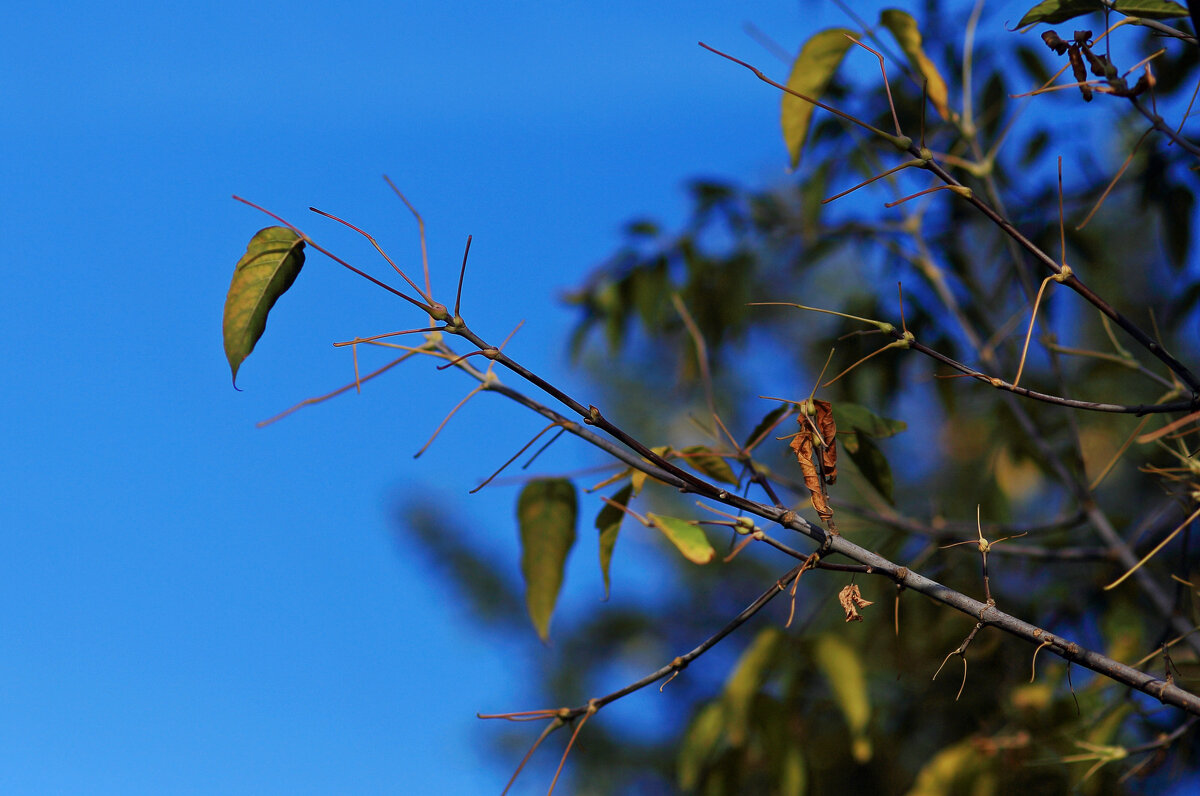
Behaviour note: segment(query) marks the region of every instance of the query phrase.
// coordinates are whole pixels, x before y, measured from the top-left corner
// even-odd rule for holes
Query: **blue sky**
[[[0,29],[0,228],[7,285],[2,298],[4,455],[0,521],[0,789],[7,793],[473,793],[498,791],[510,769],[483,753],[489,730],[473,713],[528,708],[528,638],[504,643],[479,630],[416,553],[396,544],[391,516],[406,494],[433,494],[473,521],[467,532],[496,553],[496,567],[517,573],[512,486],[466,493],[540,427],[540,422],[485,396],[466,407],[421,461],[411,456],[471,384],[422,362],[407,363],[363,390],[259,431],[254,423],[351,378],[350,356],[331,342],[417,325],[411,309],[315,254],[276,311],[233,391],[219,336],[224,292],[247,239],[270,220],[228,198],[237,192],[280,213],[351,261],[385,274],[363,240],[306,211],[313,204],[371,231],[412,272],[420,264],[415,225],[379,177],[388,172],[425,217],[436,290],[449,298],[467,233],[475,235],[463,312],[476,331],[497,342],[524,318],[510,353],[588,396],[561,353],[571,317],[557,299],[615,247],[622,222],[644,213],[677,223],[685,208],[683,181],[699,174],[761,184],[784,177],[776,95],[745,72],[697,48],[700,38],[785,76],[787,69],[742,30],[750,21],[792,50],[814,26],[843,23],[832,4],[703,2],[517,3],[142,3],[9,6]],[[566,589],[598,594],[589,548],[573,558]],[[564,468],[595,460],[569,448],[554,462]]]

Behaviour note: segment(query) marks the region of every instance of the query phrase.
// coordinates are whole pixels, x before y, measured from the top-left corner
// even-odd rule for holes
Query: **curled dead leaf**
[[[842,588],[838,595],[838,599],[845,613],[846,621],[862,621],[863,618],[859,610],[873,604],[873,601],[869,601],[863,598],[857,585],[852,584]]]
[[[821,481],[817,466],[813,459],[814,447],[813,433],[808,426],[807,418],[802,415],[798,419],[802,426],[802,430],[793,437],[790,446],[797,455],[797,460],[801,468],[804,481],[810,493],[813,507],[824,522],[830,522],[833,513],[825,495],[824,486]]]
[[[836,423],[833,415],[831,403],[827,401],[813,400],[816,411],[816,424],[822,439],[821,455],[825,481],[828,485],[835,483],[837,476],[837,462]]]

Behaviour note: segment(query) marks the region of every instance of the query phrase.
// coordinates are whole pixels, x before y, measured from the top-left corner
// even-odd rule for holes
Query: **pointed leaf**
[[[867,436],[873,437],[878,439],[890,437],[907,429],[907,425],[904,421],[885,418],[878,416],[865,407],[856,404],[840,402],[833,406],[833,416],[837,426],[844,434],[856,429],[863,432]]]
[[[517,510],[522,550],[521,567],[526,586],[526,603],[531,620],[543,642],[548,638],[549,626],[563,579],[566,558],[576,539],[577,494],[574,485],[567,479],[553,478],[530,481],[522,490],[518,500]]]
[[[894,504],[893,489],[894,485],[889,463],[884,455],[868,436],[860,432],[856,436],[857,443],[854,450],[850,450],[850,446],[845,446],[850,457],[866,480],[890,503]]]
[[[793,404],[787,403],[783,403],[765,415],[762,419],[756,426],[743,444],[743,447],[748,449],[753,445],[780,421],[784,414],[793,408]]]
[[[1189,12],[1181,5],[1171,0],[1117,0],[1114,4],[1115,10],[1124,15],[1151,19],[1164,19],[1188,16]]]
[[[832,688],[836,700],[843,713],[852,737],[852,751],[857,762],[862,763],[869,761],[872,755],[871,743],[866,731],[870,716],[870,704],[863,664],[857,652],[839,637],[831,634],[824,634],[817,639],[814,649],[814,659]]]
[[[715,551],[701,528],[686,520],[647,513],[646,517],[656,528],[660,529],[675,546],[688,560],[701,565],[709,563],[715,555]]]
[[[925,79],[929,99],[943,119],[950,118],[947,84],[922,48],[922,37],[914,18],[906,12],[896,9],[888,9],[881,12],[880,23],[890,31],[905,54],[912,69]]]
[[[725,707],[726,733],[728,741],[732,746],[741,747],[747,740],[750,729],[750,714],[754,699],[760,690],[773,660],[783,634],[776,627],[769,627],[761,631],[742,654],[726,683],[723,696]]]
[[[1066,21],[1073,18],[1102,9],[1104,5],[1098,0],[1043,0],[1027,12],[1017,24],[1018,30],[1039,23],[1055,24]]]
[[[806,42],[794,63],[787,84],[788,88],[812,99],[820,99],[852,43],[849,37],[856,34],[852,31],[841,27],[818,32]],[[810,102],[786,92],[782,98],[781,121],[784,138],[790,155],[790,163],[793,170],[798,164],[815,106]]]
[[[685,448],[681,452],[683,460],[692,468],[717,481],[737,485],[738,481],[732,469],[726,459],[714,453],[707,446],[697,445]]]
[[[595,526],[599,532],[599,557],[605,589],[605,599],[608,599],[610,591],[610,567],[613,551],[621,524],[625,516],[625,512],[606,502],[595,519]],[[610,500],[622,506],[627,506],[633,494],[633,486],[630,482],[620,489]]]
[[[1053,24],[1063,22],[1088,13],[1103,10],[1104,4],[1099,0],[1045,0],[1029,10],[1016,26],[1019,29],[1039,23]],[[1170,0],[1116,0],[1113,7],[1117,12],[1128,16],[1152,19],[1164,19],[1188,16],[1189,11],[1179,4]]]
[[[223,329],[224,345],[235,388],[237,373],[241,364],[254,348],[264,331],[268,314],[277,300],[294,282],[304,263],[304,241],[293,231],[285,227],[274,226],[262,229],[253,236],[247,247],[247,251],[237,263],[224,307]]]

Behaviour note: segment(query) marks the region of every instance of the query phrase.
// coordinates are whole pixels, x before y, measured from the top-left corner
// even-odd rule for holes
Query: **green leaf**
[[[274,226],[262,229],[253,236],[247,247],[247,251],[237,263],[224,307],[223,327],[224,347],[236,389],[236,376],[242,362],[249,355],[264,332],[268,313],[281,295],[293,284],[304,263],[304,241],[293,231],[285,227]]]
[[[726,459],[714,453],[706,446],[697,445],[684,448],[681,452],[681,458],[692,468],[717,481],[737,485],[738,481],[732,469]]]
[[[743,444],[743,448],[749,448],[757,439],[778,422],[783,415],[795,406],[790,403],[782,403],[763,417],[751,433]]]
[[[717,700],[704,706],[690,722],[680,746],[677,769],[680,791],[691,791],[699,785],[702,776],[724,734],[724,713],[722,704]]]
[[[890,503],[894,504],[893,489],[893,479],[889,464],[886,458],[876,445],[863,432],[858,432],[855,436],[856,443],[851,451],[851,445],[842,445],[848,454],[866,480]]]
[[[577,494],[574,486],[568,479],[553,478],[532,480],[522,489],[518,501],[517,510],[522,551],[521,567],[526,586],[526,605],[533,624],[543,641],[547,640],[550,622],[562,583],[566,558],[576,539]]]
[[[835,422],[840,434],[856,430],[861,431],[867,436],[878,438],[885,438],[890,437],[907,429],[907,424],[903,421],[880,417],[865,407],[852,403],[841,402],[833,404],[833,413]]]
[[[609,503],[605,503],[595,520],[595,526],[599,532],[599,556],[605,589],[605,599],[608,599],[610,591],[610,567],[613,551],[621,524],[625,516],[625,512]],[[622,506],[627,506],[633,494],[633,486],[631,482],[620,489],[610,500]]]
[[[1098,0],[1043,0],[1027,12],[1017,24],[1018,30],[1039,23],[1056,24],[1089,13],[1101,10],[1104,5]]]
[[[662,531],[675,546],[688,560],[701,565],[709,563],[715,555],[715,551],[701,528],[686,520],[647,513],[647,518],[653,526]]]
[[[1115,10],[1127,16],[1138,17],[1150,19],[1164,19],[1188,16],[1188,11],[1182,6],[1171,0],[1116,0],[1114,5]]]
[[[931,60],[927,56],[922,47],[922,37],[914,18],[906,12],[898,9],[888,9],[881,12],[880,23],[890,31],[905,54],[912,69],[922,76],[926,81],[928,97],[944,120],[950,118],[950,111],[948,103],[948,92],[946,83]]]
[[[863,664],[857,652],[838,636],[831,634],[824,634],[817,638],[814,649],[814,659],[830,685],[852,735],[852,749],[855,759],[860,763],[866,763],[872,756],[871,742],[866,732],[870,716],[870,704]]]
[[[740,657],[725,685],[724,694],[726,735],[731,746],[739,747],[745,744],[749,735],[751,708],[774,659],[782,634],[777,627],[766,627],[758,634]]]
[[[1055,24],[1089,13],[1103,10],[1104,6],[1100,0],[1045,0],[1028,11],[1016,26],[1019,29],[1039,23]],[[1171,0],[1117,0],[1114,4],[1114,10],[1127,16],[1151,19],[1164,19],[1188,16],[1188,11],[1182,6]]]
[[[844,28],[837,28],[818,32],[806,42],[794,63],[787,84],[789,89],[815,100],[822,96],[852,42],[848,36],[856,36],[855,32]],[[797,168],[815,106],[810,102],[788,93],[782,97],[781,122],[785,142],[789,151],[791,167]]]

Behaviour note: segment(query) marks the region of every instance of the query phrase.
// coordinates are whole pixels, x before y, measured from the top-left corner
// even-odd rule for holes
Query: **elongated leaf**
[[[1056,24],[1089,13],[1103,10],[1104,5],[1098,0],[1045,0],[1028,11],[1018,24],[1018,29],[1038,23]],[[1172,0],[1117,0],[1114,4],[1114,10],[1127,16],[1155,19],[1164,19],[1188,16],[1189,11]]]
[[[1188,16],[1189,12],[1181,5],[1171,0],[1116,0],[1114,6],[1116,10],[1124,15],[1152,19],[1164,19]]]
[[[605,599],[608,599],[610,591],[610,566],[614,548],[621,524],[625,516],[625,512],[610,504],[606,503],[597,516],[595,522],[595,526],[599,532],[599,557],[605,589]],[[622,506],[627,506],[633,494],[633,486],[631,482],[622,487],[610,500]]]
[[[765,415],[756,426],[743,444],[743,448],[748,448],[760,439],[758,437],[764,437],[769,429],[773,428],[783,415],[788,411],[792,409],[794,405],[789,403],[783,403]]]
[[[278,299],[294,282],[304,263],[304,242],[296,233],[285,227],[274,226],[262,229],[253,236],[247,247],[247,251],[237,263],[225,303],[223,325],[224,348],[231,368],[233,382],[236,388],[236,376],[241,364],[254,348],[265,329],[268,313]]]
[[[880,417],[861,405],[850,403],[838,403],[833,405],[833,416],[837,426],[844,435],[856,429],[868,436],[876,438],[888,438],[907,429],[907,424],[903,421]],[[848,452],[854,443],[847,439],[843,444]]]
[[[567,556],[576,539],[577,496],[575,487],[568,479],[554,478],[530,481],[522,490],[518,500],[517,510],[522,551],[521,567],[526,586],[526,601],[528,612],[536,630],[543,641],[547,640],[550,622],[561,586]]]
[[[1017,24],[1018,29],[1040,23],[1055,24],[1095,11],[1101,10],[1103,6],[1100,0],[1043,0],[1027,12]]]
[[[749,736],[751,707],[769,671],[782,635],[778,628],[768,626],[759,633],[740,657],[726,683],[723,696],[725,707],[725,730],[728,741],[734,748],[744,745]]]
[[[852,451],[849,446],[845,446],[850,457],[866,480],[890,503],[894,504],[893,489],[894,485],[889,463],[886,458],[876,445],[872,442],[870,437],[859,432],[856,436],[857,443]]]
[[[898,9],[888,9],[881,12],[880,23],[890,31],[905,54],[912,69],[922,76],[926,81],[928,96],[941,117],[945,119],[950,117],[947,85],[935,66],[925,53],[922,46],[922,37],[914,18],[906,12]]]
[[[682,519],[647,513],[647,518],[656,528],[660,529],[675,546],[688,560],[701,565],[709,563],[715,555],[715,551],[700,527]]]
[[[849,37],[855,35],[854,31],[839,28],[818,32],[806,42],[794,63],[786,87],[813,99],[820,99],[852,43]],[[786,92],[782,98],[781,121],[784,138],[790,155],[790,164],[793,169],[798,166],[801,152],[806,138],[815,107],[811,103]]]
[[[831,634],[824,634],[817,639],[814,649],[814,659],[832,688],[836,700],[843,713],[852,737],[851,742],[853,756],[860,763],[866,763],[872,756],[871,743],[866,731],[870,716],[870,702],[863,665],[858,653],[838,636]]]
[[[681,451],[683,460],[692,468],[717,481],[737,485],[738,481],[728,462],[722,457],[712,452],[706,445],[689,446]]]

